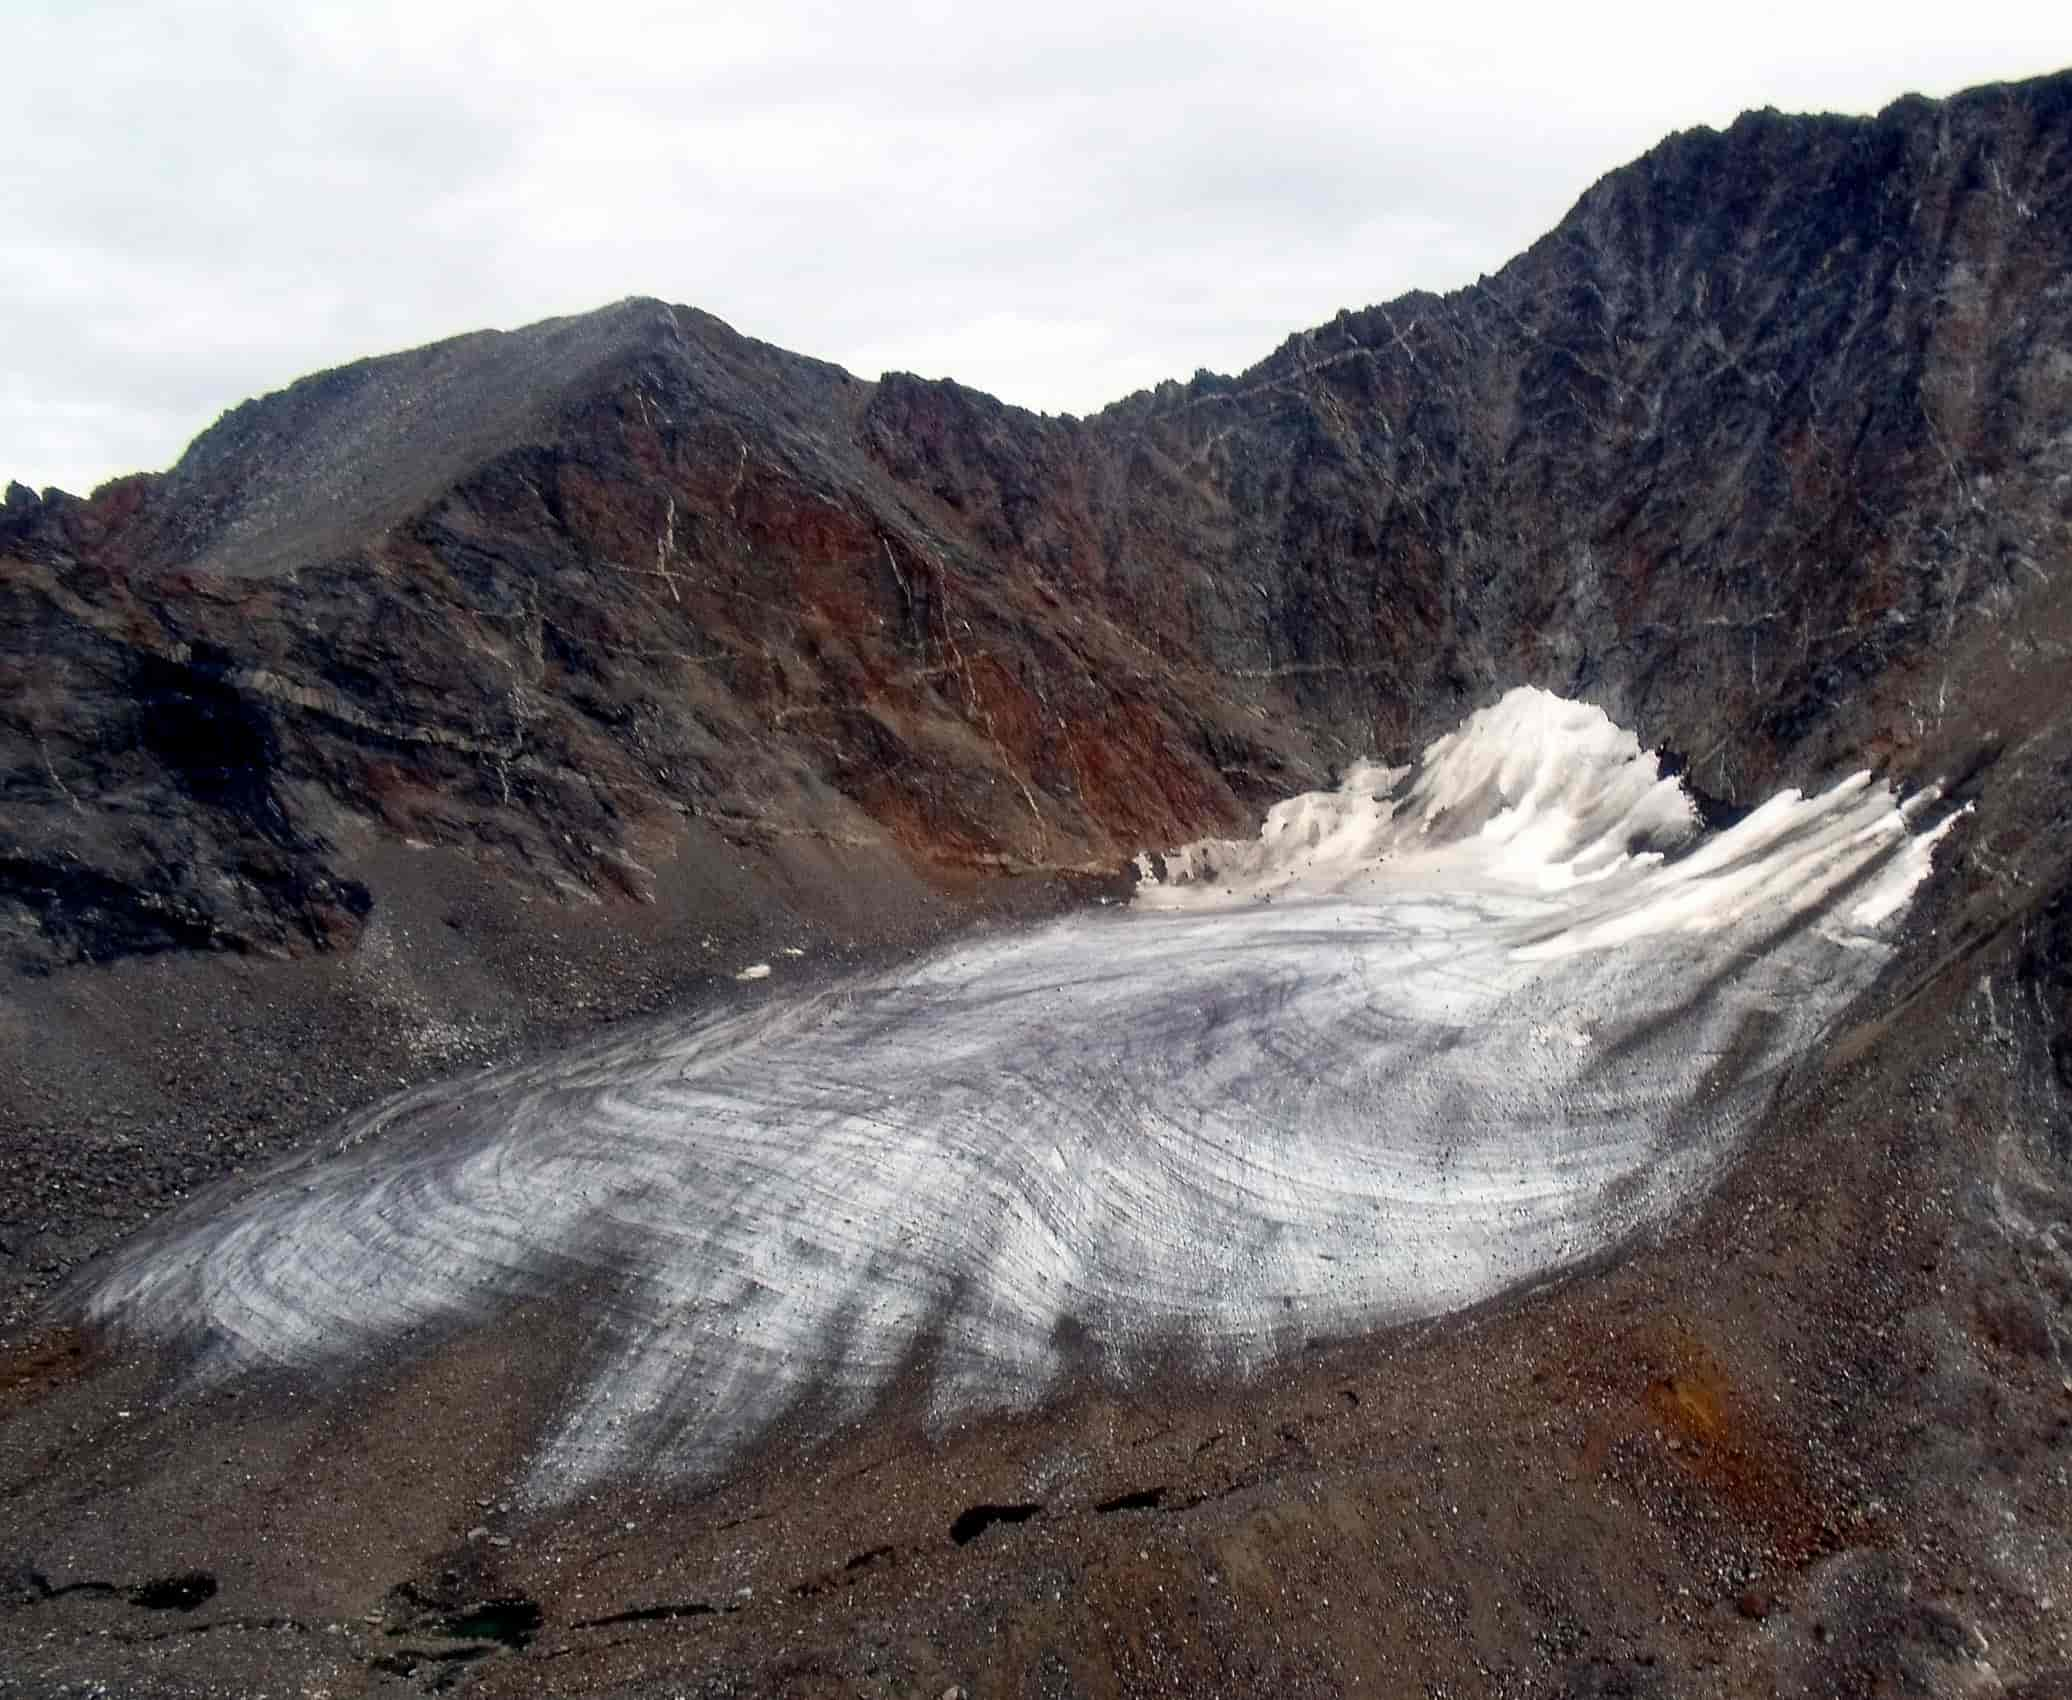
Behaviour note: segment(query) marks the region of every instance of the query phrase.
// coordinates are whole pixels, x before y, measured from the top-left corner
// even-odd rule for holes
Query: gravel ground
[[[2072,1664],[2072,1389],[2065,1363],[2068,1118],[2043,995],[2063,958],[2049,904],[1983,905],[1954,878],[1931,891],[1908,951],[1817,1062],[1799,1072],[1754,1148],[1696,1218],[1600,1267],[1439,1325],[1312,1348],[1244,1385],[1203,1385],[1176,1367],[1125,1389],[1080,1376],[1037,1413],[936,1427],[926,1420],[927,1344],[878,1415],[821,1440],[804,1410],[722,1485],[693,1495],[617,1478],[562,1513],[529,1513],[514,1494],[526,1448],[569,1356],[593,1349],[578,1313],[543,1305],[409,1340],[319,1386],[263,1378],[184,1392],[175,1365],[59,1330],[17,1332],[1,1366],[0,1694],[781,1694],[850,1696],[1449,1693],[1623,1695],[2058,1693]]]

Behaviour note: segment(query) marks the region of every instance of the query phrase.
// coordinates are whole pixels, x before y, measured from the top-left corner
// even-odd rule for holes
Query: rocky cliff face
[[[1141,394],[1088,421],[1040,419],[947,383],[868,382],[748,340],[698,312],[642,300],[509,335],[483,334],[317,376],[225,416],[169,474],[122,480],[84,501],[14,492],[0,536],[7,627],[0,910],[15,963],[36,969],[142,949],[349,947],[371,901],[338,852],[354,832],[464,847],[557,902],[639,902],[681,821],[895,846],[926,861],[1004,868],[1110,867],[1144,842],[1228,826],[1351,754],[1403,748],[1515,681],[1588,697],[1690,760],[1699,784],[1730,798],[1868,754],[1906,772],[1947,758],[1945,656],[1959,627],[2010,609],[2061,559],[2072,488],[2072,82],[2061,77],[1852,120],[1749,115],[1726,133],[1687,132],[1591,188],[1559,228],[1499,274],[1450,297],[1414,295],[1299,334],[1249,373]]]

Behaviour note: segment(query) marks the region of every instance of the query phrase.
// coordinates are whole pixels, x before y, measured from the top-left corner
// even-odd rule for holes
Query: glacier
[[[965,941],[899,969],[739,1002],[721,1013],[630,1028],[572,1052],[417,1089],[352,1120],[311,1156],[132,1242],[83,1300],[99,1325],[184,1346],[202,1377],[334,1363],[527,1300],[575,1298],[589,1336],[534,1453],[530,1494],[549,1503],[621,1470],[710,1479],[807,1400],[823,1425],[861,1417],[925,1354],[933,1416],[1034,1406],[1080,1373],[1125,1380],[1157,1362],[1240,1376],[1305,1343],[1446,1313],[1558,1274],[1684,1212],[1732,1157],[1790,1071],[1882,969],[1951,814],[1860,773],[1812,797],[1785,791],[1726,830],[1706,831],[1683,787],[1601,710],[1520,688],[1401,766],[1360,763],[1336,787],[1276,805],[1257,836],[1146,853],[1131,906]]]

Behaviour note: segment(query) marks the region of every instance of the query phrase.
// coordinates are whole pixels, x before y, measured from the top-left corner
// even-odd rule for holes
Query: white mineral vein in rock
[[[936,1412],[1028,1405],[1074,1360],[1124,1378],[1152,1352],[1180,1348],[1210,1372],[1239,1372],[1305,1340],[1448,1311],[1573,1264],[1682,1209],[1720,1168],[1786,1068],[1877,972],[1932,845],[1885,788],[1862,775],[1814,798],[1784,793],[1730,830],[1706,836],[1679,786],[1599,711],[1522,689],[1433,744],[1413,770],[1360,766],[1338,790],[1283,802],[1254,842],[1205,843],[1149,859],[1136,905],[949,949],[922,964],[722,1017],[648,1027],[567,1056],[417,1091],[360,1120],[321,1161],[284,1171],[249,1198],[141,1241],[90,1297],[99,1320],[198,1343],[209,1366],[318,1365],[431,1323],[486,1317],[512,1298],[581,1292],[595,1337],[538,1452],[532,1489],[548,1499],[619,1468],[708,1475],[809,1393],[821,1424],[864,1413],[921,1343],[933,1342]]]

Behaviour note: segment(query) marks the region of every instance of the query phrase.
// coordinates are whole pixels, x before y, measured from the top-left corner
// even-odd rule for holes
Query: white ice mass
[[[248,1196],[140,1242],[90,1296],[101,1322],[196,1343],[212,1367],[319,1364],[421,1328],[582,1285],[594,1341],[537,1456],[533,1491],[549,1498],[620,1467],[707,1475],[809,1392],[827,1421],[862,1413],[924,1342],[933,1347],[938,1412],[1033,1403],[1074,1363],[1124,1378],[1152,1352],[1180,1348],[1210,1371],[1240,1371],[1304,1340],[1455,1309],[1570,1265],[1679,1210],[1715,1175],[1786,1070],[1878,971],[1934,841],[1884,786],[1860,775],[1814,798],[1784,793],[1727,831],[1704,833],[1686,793],[1597,709],[1518,689],[1401,768],[1357,767],[1340,788],[1279,804],[1255,841],[1206,843],[1145,859],[1136,905],[955,947],[915,966],[686,1023],[651,1026],[573,1054],[416,1091],[360,1119],[318,1157],[276,1174]]]

